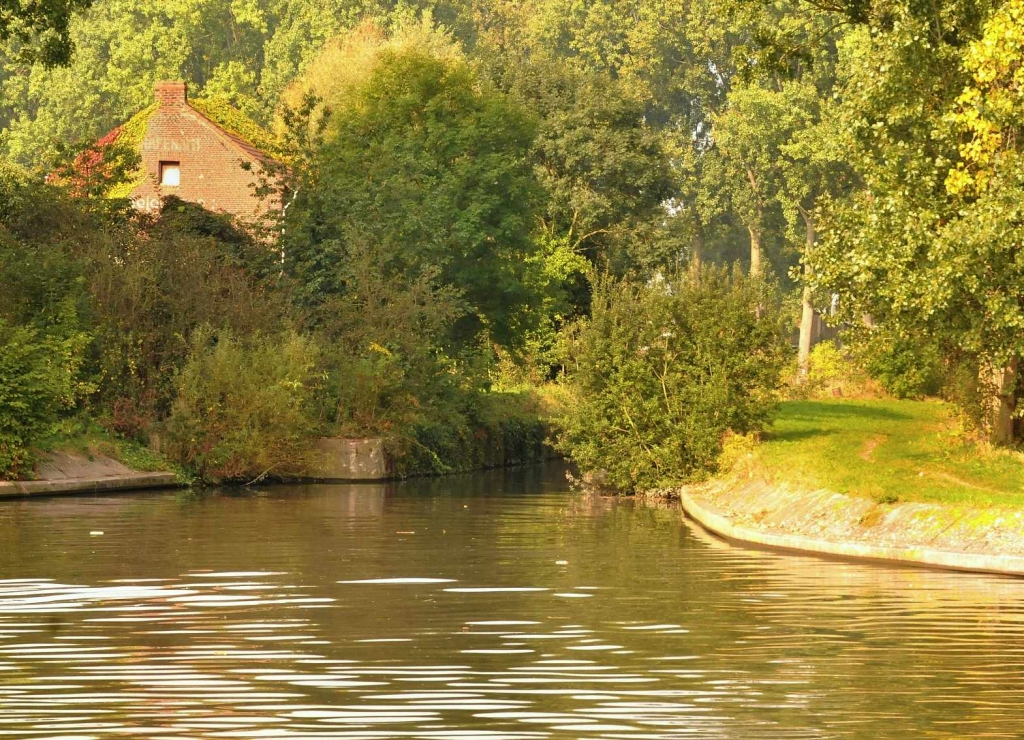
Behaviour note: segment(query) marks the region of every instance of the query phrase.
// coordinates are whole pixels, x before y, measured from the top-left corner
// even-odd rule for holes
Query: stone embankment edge
[[[725,515],[700,502],[691,494],[684,490],[680,494],[683,509],[687,516],[712,533],[730,541],[781,550],[830,556],[848,559],[858,559],[961,571],[1024,576],[1024,557],[1005,555],[954,552],[917,547],[891,547],[853,542],[837,542],[796,535],[770,533],[736,525]]]
[[[62,494],[131,491],[160,488],[180,487],[181,485],[175,474],[159,472],[97,478],[76,478],[32,481],[0,482],[0,499],[24,497],[57,495]]]

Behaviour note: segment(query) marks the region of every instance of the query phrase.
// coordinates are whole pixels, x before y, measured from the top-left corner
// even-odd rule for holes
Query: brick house
[[[210,210],[228,213],[251,223],[276,204],[273,199],[260,199],[253,190],[261,174],[273,159],[240,133],[238,129],[270,139],[264,132],[235,110],[210,100],[188,100],[186,82],[166,81],[155,84],[155,103],[104,139],[112,141],[123,141],[136,149],[141,157],[141,171],[123,195],[127,195],[136,209],[146,212],[158,212],[164,197],[170,195],[201,205]]]

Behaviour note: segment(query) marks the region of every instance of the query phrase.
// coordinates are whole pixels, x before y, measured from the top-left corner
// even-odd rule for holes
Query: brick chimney
[[[161,81],[156,83],[155,88],[155,100],[160,108],[179,108],[185,105],[187,98],[187,84],[183,81]]]

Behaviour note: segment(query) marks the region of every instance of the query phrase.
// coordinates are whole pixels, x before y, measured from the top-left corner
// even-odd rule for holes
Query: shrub
[[[460,426],[467,406],[487,375],[476,367],[482,354],[477,347],[454,348],[449,338],[452,327],[467,310],[456,291],[439,283],[436,270],[427,270],[413,276],[388,268],[386,251],[376,244],[355,240],[347,263],[338,272],[347,289],[326,301],[320,314],[321,329],[318,338],[326,351],[327,376],[323,392],[324,417],[333,421],[337,434],[379,434],[392,441],[402,437],[411,440],[414,426],[435,424]]]
[[[936,394],[941,390],[943,369],[938,349],[933,342],[895,337],[882,328],[857,325],[847,328],[842,335],[842,345],[835,341],[821,342],[813,347],[809,359],[809,370],[807,380],[791,388],[793,397],[804,398],[842,396],[849,397],[875,397],[916,398]]]
[[[866,370],[889,394],[897,398],[919,398],[926,395],[934,395],[940,392],[942,371],[939,352],[934,343],[877,334],[864,346],[863,357]]]
[[[391,437],[389,447],[396,460],[396,473],[401,476],[441,474],[540,461],[550,456],[551,449],[547,442],[549,431],[541,401],[530,391],[480,393],[467,397],[468,405],[459,416],[440,421],[422,421],[412,426],[404,437]]]
[[[55,421],[60,411],[74,406],[79,397],[90,389],[78,380],[88,339],[86,334],[72,332],[65,336],[42,335],[30,327],[13,327],[0,320],[0,478],[11,478],[21,476],[30,471],[33,463],[32,447]]]
[[[959,352],[950,352],[944,359],[942,377],[942,397],[953,404],[956,410],[956,418],[961,430],[961,436],[965,438],[975,438],[988,434],[991,417],[991,397],[992,389],[979,377],[982,360],[974,354]]]
[[[790,389],[792,397],[800,398],[861,397],[878,395],[877,384],[873,383],[857,356],[832,340],[820,342],[812,347],[808,360],[808,371],[806,379]]]
[[[557,444],[587,472],[603,471],[603,477],[612,487],[627,491],[663,486],[701,477],[714,469],[726,431],[745,434],[762,429],[771,418],[787,350],[780,315],[763,286],[728,270],[706,269],[696,276],[682,275],[646,284],[599,279],[595,286],[592,318],[579,325],[569,340],[568,374],[565,381],[574,400],[557,420],[560,431]]]
[[[828,341],[817,344],[813,347],[808,358],[808,384],[825,388],[838,386],[848,379],[855,370],[852,359],[835,342]]]
[[[200,329],[192,339],[190,355],[176,382],[177,394],[168,423],[169,453],[208,482],[235,481],[255,481],[270,475],[278,477],[300,474],[307,466],[312,449],[311,439],[316,430],[309,413],[318,378],[318,352],[309,340],[293,333],[277,336],[254,335],[243,342],[226,331],[215,333]]]
[[[286,298],[272,280],[259,281],[240,261],[236,253],[254,249],[224,218],[193,205],[181,206],[171,201],[161,219],[144,231],[132,232],[109,254],[92,251],[89,256],[89,287],[96,330],[99,370],[104,382],[99,400],[115,418],[118,407],[138,417],[138,426],[145,432],[156,419],[166,418],[175,397],[174,376],[184,365],[190,349],[188,339],[199,326],[228,330],[233,337],[277,334],[285,324]]]

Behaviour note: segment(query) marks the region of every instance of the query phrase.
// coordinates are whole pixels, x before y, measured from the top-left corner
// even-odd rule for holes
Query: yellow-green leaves
[[[964,56],[963,65],[971,80],[957,100],[951,119],[966,138],[959,148],[961,160],[950,172],[946,180],[947,191],[955,195],[971,195],[986,190],[997,176],[1000,165],[1012,166],[1021,146],[1018,140],[1024,120],[1024,1],[1009,0],[985,23],[983,36],[969,46]]]

